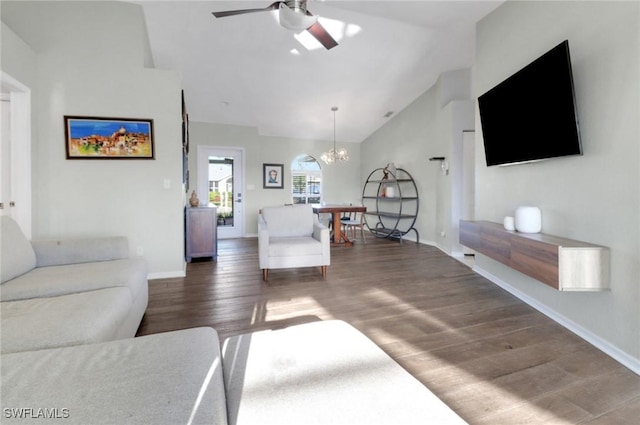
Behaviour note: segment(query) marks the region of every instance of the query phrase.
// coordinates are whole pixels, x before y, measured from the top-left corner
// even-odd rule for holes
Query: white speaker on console
[[[524,233],[538,233],[542,230],[541,211],[538,207],[526,206],[521,206],[516,209],[515,216],[515,227],[517,231]]]
[[[512,231],[516,230],[515,227],[515,220],[513,216],[507,216],[503,218],[503,223],[505,230]]]

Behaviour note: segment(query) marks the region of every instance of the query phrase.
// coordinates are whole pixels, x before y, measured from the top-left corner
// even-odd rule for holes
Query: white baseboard
[[[161,272],[149,273],[147,279],[150,280],[160,279],[171,278],[185,277],[186,275],[186,271],[182,270],[184,271],[177,271]]]
[[[473,268],[474,271],[507,291],[529,305],[588,342],[614,359],[640,376],[640,359],[634,357],[616,347],[588,330],[536,300],[502,280],[476,265]]]
[[[408,233],[402,237],[402,242],[408,241],[412,242],[417,243],[415,235],[415,233]],[[430,245],[428,246],[433,246],[441,250],[443,249],[436,243],[437,242],[421,239],[419,243],[419,244]]]

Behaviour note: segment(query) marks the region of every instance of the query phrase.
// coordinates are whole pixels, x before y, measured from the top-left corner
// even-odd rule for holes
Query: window
[[[292,172],[292,200],[294,204],[317,203],[321,203],[322,193],[322,172],[320,165],[314,157],[307,155],[300,155],[293,161],[291,166]]]

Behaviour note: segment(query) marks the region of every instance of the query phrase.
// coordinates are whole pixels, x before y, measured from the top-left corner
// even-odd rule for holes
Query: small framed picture
[[[65,146],[67,159],[154,159],[154,144],[153,119],[110,118],[75,116],[64,116],[65,130]]]
[[[283,189],[283,184],[284,172],[283,164],[263,164],[263,188]]]

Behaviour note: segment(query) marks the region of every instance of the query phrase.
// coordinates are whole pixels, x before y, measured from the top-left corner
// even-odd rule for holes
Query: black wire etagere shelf
[[[364,185],[362,195],[362,202],[367,208],[365,215],[365,223],[371,233],[376,237],[397,239],[402,243],[403,237],[411,231],[415,232],[417,244],[419,241],[419,234],[415,226],[419,208],[419,198],[416,183],[410,174],[402,168],[393,169],[388,167],[378,168],[371,172]]]

